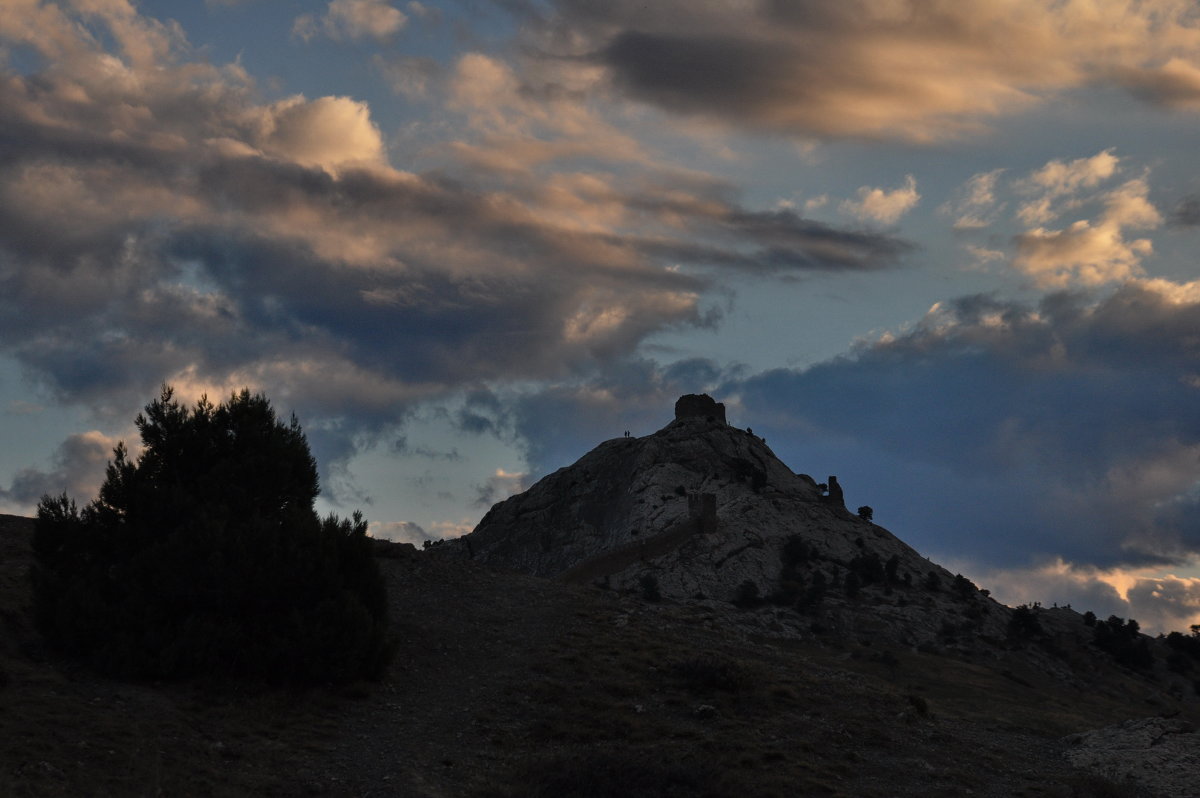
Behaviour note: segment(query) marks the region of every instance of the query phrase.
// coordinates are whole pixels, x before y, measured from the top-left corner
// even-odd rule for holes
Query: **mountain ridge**
[[[768,599],[780,606],[803,606],[816,622],[848,630],[860,628],[910,646],[935,642],[948,615],[958,617],[963,600],[974,604],[977,631],[996,640],[1005,635],[1011,612],[961,576],[932,562],[883,527],[845,509],[836,475],[823,484],[786,466],[758,435],[726,424],[723,406],[706,395],[685,395],[676,404],[675,418],[652,435],[605,440],[572,464],[547,475],[524,492],[494,505],[471,534],[430,550],[532,574],[622,591],[636,591],[652,584],[657,595],[667,599],[751,603]],[[784,617],[781,622],[793,635],[804,636],[812,619]]]

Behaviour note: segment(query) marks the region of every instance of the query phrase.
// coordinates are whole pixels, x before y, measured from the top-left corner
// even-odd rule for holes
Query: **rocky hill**
[[[1137,673],[1112,667],[1098,669],[1086,688],[1071,684],[1013,647],[1013,659],[1003,662],[947,648],[918,650],[879,642],[866,646],[830,633],[802,639],[767,637],[738,620],[772,614],[773,608],[734,610],[728,603],[647,601],[644,597],[497,570],[465,560],[418,555],[411,547],[380,544],[398,656],[380,682],[298,692],[240,683],[125,683],[99,676],[49,652],[33,629],[29,608],[30,519],[0,517],[0,796],[327,796],[331,798],[782,798],[816,795],[850,798],[1042,796],[1048,798],[1185,798],[1194,794],[1196,708]]]
[[[1005,608],[968,581],[934,565],[881,527],[843,507],[834,479],[823,486],[781,464],[759,436],[726,425],[722,407],[707,397],[683,397],[670,424],[651,436],[612,440],[490,511],[472,535],[418,552],[412,546],[376,542],[398,655],[380,682],[296,693],[240,683],[129,684],[98,676],[47,649],[34,628],[30,607],[31,519],[0,516],[0,795],[412,796],[416,798],[630,798],[638,796],[777,798],[796,795],[1099,798],[1189,798],[1200,762],[1200,635],[1183,647],[1064,608]]]
[[[770,622],[800,637],[815,624],[848,636],[881,637],[909,645],[935,644],[950,625],[993,640],[1005,637],[1012,613],[968,581],[928,560],[884,528],[845,508],[836,475],[823,484],[789,469],[754,432],[727,425],[723,406],[706,395],[687,395],[677,401],[674,420],[653,435],[606,440],[574,464],[546,476],[527,491],[495,505],[470,535],[439,548],[443,552],[535,575],[623,591],[642,591],[665,598],[749,605],[764,603],[804,612],[782,612]]]

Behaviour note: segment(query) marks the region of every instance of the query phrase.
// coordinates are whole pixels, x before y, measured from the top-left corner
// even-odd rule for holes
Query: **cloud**
[[[384,56],[377,53],[372,59],[373,66],[382,76],[394,93],[412,99],[426,99],[434,87],[439,87],[445,77],[445,70],[438,62],[430,58],[414,56]]]
[[[1000,571],[985,571],[975,575],[978,581],[991,589],[994,597],[1011,606],[1034,603],[1069,605],[1078,612],[1092,611],[1101,619],[1114,615],[1138,620],[1143,632],[1151,634],[1187,630],[1189,626],[1200,621],[1200,579],[1126,570],[1106,570],[1075,566],[1060,559],[1029,568]]]
[[[595,80],[595,66],[531,77],[481,53],[465,56],[447,74],[462,135],[440,151],[443,167],[422,175],[393,168],[367,102],[339,96],[264,101],[241,65],[214,65],[197,58],[179,29],[139,15],[130,5],[95,6],[77,14],[64,6],[26,4],[0,19],[0,39],[41,53],[44,67],[28,75],[6,70],[0,92],[0,341],[58,401],[90,407],[109,424],[127,420],[167,380],[188,394],[223,395],[246,384],[298,414],[329,477],[356,451],[394,434],[413,406],[494,380],[558,380],[625,357],[654,332],[716,323],[711,298],[732,275],[786,276],[818,271],[878,269],[897,263],[912,247],[898,238],[815,223],[790,210],[764,211],[745,206],[736,187],[695,172],[654,164],[634,180],[618,168],[645,159],[635,141],[604,122],[578,91]]]
[[[0,343],[55,402],[90,411],[99,427],[119,430],[166,381],[183,397],[224,396],[244,386],[266,393],[283,413],[297,413],[321,468],[326,497],[337,503],[370,499],[355,491],[347,465],[357,453],[397,439],[417,407],[485,385],[569,381],[627,359],[654,333],[717,324],[720,299],[733,281],[888,268],[901,262],[913,247],[895,236],[816,222],[791,209],[763,210],[746,204],[737,186],[647,155],[633,138],[605,120],[610,109],[587,92],[600,84],[596,65],[514,67],[482,53],[462,57],[443,72],[418,64],[451,97],[438,122],[454,132],[428,156],[437,167],[421,174],[395,168],[368,103],[349,96],[265,98],[241,64],[212,64],[192,49],[176,25],[158,23],[125,5],[90,6],[85,14],[63,5],[25,4],[0,18],[0,43],[39,53],[38,68],[22,73],[6,67],[0,85]],[[513,416],[468,404],[461,427],[512,434]],[[28,494],[38,475],[30,472],[14,490]]]
[[[1032,277],[1039,287],[1064,287],[1072,283],[1087,286],[1094,286],[1123,281],[1142,274],[1141,260],[1154,251],[1149,238],[1126,239],[1126,229],[1156,229],[1162,222],[1162,217],[1148,200],[1149,186],[1143,178],[1127,182],[1102,197],[1104,210],[1095,223],[1083,218],[1062,229],[1035,228],[1018,236],[1014,267]]]
[[[888,335],[854,353],[801,371],[780,369],[725,383],[720,393],[737,397],[745,413],[794,467],[842,475],[848,495],[869,485],[872,495],[854,499],[874,506],[877,519],[929,554],[948,553],[1009,568],[1057,556],[1079,567],[1113,568],[1188,564],[1200,551],[1200,487],[1200,428],[1191,420],[1200,369],[1193,342],[1200,333],[1200,285],[1132,280],[1105,294],[1057,293],[1032,306],[977,296],[939,305],[909,331]]]
[[[1170,215],[1169,222],[1173,227],[1189,227],[1200,226],[1200,196],[1193,195],[1184,198],[1175,208]]]
[[[1022,204],[1018,209],[1017,215],[1021,221],[1027,224],[1040,224],[1054,220],[1060,213],[1051,206],[1054,200],[1066,197],[1071,199],[1082,190],[1094,188],[1117,173],[1120,161],[1109,149],[1091,157],[1078,159],[1068,162],[1053,160],[1017,184],[1018,189],[1028,194],[1036,195],[1035,199]]]
[[[951,216],[954,220],[953,225],[956,230],[973,230],[989,227],[1004,209],[1005,205],[997,201],[996,194],[997,182],[1005,170],[1003,168],[975,174],[958,190],[956,198],[944,204],[939,208],[939,212]]]
[[[255,142],[267,153],[280,156],[299,165],[319,167],[334,172],[342,168],[381,166],[385,160],[383,140],[379,130],[371,120],[368,104],[345,97],[323,97],[309,102],[300,96],[295,96],[263,108],[258,115]]]
[[[493,475],[483,484],[478,486],[478,494],[474,503],[478,507],[488,508],[497,502],[522,492],[529,487],[528,474],[521,472],[510,472],[498,468]]]
[[[301,15],[293,22],[293,35],[307,42],[321,33],[335,41],[358,40],[370,38],[385,43],[407,24],[407,16],[384,0],[333,0],[328,5],[325,13],[320,19],[310,14]]]
[[[1119,72],[1118,81],[1135,94],[1150,103],[1174,109],[1194,111],[1200,109],[1200,71],[1195,61],[1173,56],[1161,67],[1130,67]]]
[[[494,397],[497,408],[492,414],[502,422],[488,432],[511,437],[522,448],[532,481],[555,469],[572,463],[601,441],[621,437],[627,430],[636,436],[655,432],[671,420],[675,401],[682,394],[712,392],[721,384],[739,373],[737,369],[724,369],[705,359],[690,359],[663,366],[649,359],[633,357],[611,364],[600,374],[593,373],[543,386],[538,390]]]
[[[117,440],[93,430],[71,435],[59,445],[52,458],[52,470],[44,471],[34,468],[25,468],[17,472],[7,489],[0,487],[0,497],[22,508],[31,508],[45,495],[57,496],[65,492],[82,504],[96,496]]]
[[[902,0],[859,0],[836,4],[774,0],[754,4],[700,3],[669,0],[653,3],[558,1],[539,27],[541,47],[550,52],[588,58],[602,67],[616,92],[676,114],[714,120],[731,126],[794,136],[892,138],[921,141],[959,137],[976,131],[991,117],[1018,112],[1072,90],[1092,86],[1118,86],[1147,102],[1174,107],[1192,107],[1196,95],[1195,64],[1200,62],[1200,31],[1187,5],[1167,0],[1111,0],[1099,14],[1091,4],[1012,0],[982,4],[932,4]]]
[[[460,461],[464,459],[462,454],[455,448],[445,451],[437,450],[424,446],[411,446],[408,441],[407,436],[401,435],[394,440],[391,446],[391,452],[395,454],[408,457],[413,456],[431,460]]]
[[[893,224],[902,216],[915,207],[921,197],[916,188],[916,179],[911,175],[907,175],[904,186],[890,191],[880,188],[862,187],[858,188],[858,200],[844,200],[839,207],[842,211],[864,220],[872,220],[887,224]]]

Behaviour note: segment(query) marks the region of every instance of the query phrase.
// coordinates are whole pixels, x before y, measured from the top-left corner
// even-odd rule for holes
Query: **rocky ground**
[[[1140,718],[1168,715],[1194,721],[1195,701],[1175,699],[1154,682],[1116,669],[1075,681],[1020,648],[986,655],[962,646],[923,651],[813,635],[804,640],[771,635],[773,609],[739,610],[725,603],[650,603],[638,596],[510,574],[398,550],[382,563],[389,585],[398,656],[382,682],[297,692],[231,684],[122,684],[78,670],[44,652],[28,618],[28,520],[5,517],[0,531],[0,794],[14,796],[100,795],[535,796],[1151,796],[1137,768],[1113,769],[1113,754],[1081,759],[1079,752],[1096,748],[1081,733]],[[1190,744],[1192,739],[1175,733],[1170,744]]]

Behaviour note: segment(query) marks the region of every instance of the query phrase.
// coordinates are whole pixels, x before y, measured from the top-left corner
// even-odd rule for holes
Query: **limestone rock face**
[[[680,398],[675,420],[653,435],[606,440],[574,464],[548,475],[525,492],[494,505],[471,534],[438,549],[530,574],[602,586],[617,590],[640,590],[650,578],[664,599],[721,601],[773,596],[782,607],[819,590],[823,623],[869,637],[888,627],[897,638],[914,644],[938,637],[945,617],[962,618],[964,600],[990,605],[979,612],[977,626],[1000,638],[1004,635],[1005,608],[985,598],[965,579],[954,594],[955,576],[927,560],[883,528],[846,511],[839,495],[827,496],[812,478],[791,471],[758,436],[724,422],[724,407],[705,395]],[[811,622],[790,611],[781,613],[781,622],[807,626]],[[876,598],[865,613],[858,587]],[[946,611],[931,611],[937,604],[947,604]]]
[[[1175,798],[1188,798],[1197,794],[1196,776],[1200,771],[1200,736],[1191,723],[1183,720],[1154,717],[1127,721],[1118,725],[1070,736],[1066,741],[1071,746],[1066,753],[1068,760],[1080,769],[1101,774],[1117,782],[1132,781],[1160,796]]]

